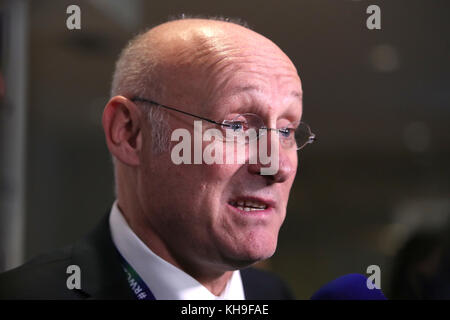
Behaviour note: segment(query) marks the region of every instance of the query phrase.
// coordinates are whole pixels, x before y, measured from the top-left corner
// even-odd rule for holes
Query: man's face
[[[158,155],[152,154],[151,145],[147,143],[143,152],[143,166],[138,181],[138,191],[144,212],[149,212],[148,223],[162,240],[179,264],[220,266],[224,270],[240,268],[271,256],[276,248],[278,233],[285,217],[289,194],[297,168],[297,152],[295,148],[279,148],[279,169],[275,175],[260,175],[260,164],[187,164],[175,165],[171,159],[171,151]],[[299,120],[302,112],[301,97],[301,84],[295,68],[287,57],[277,48],[259,40],[254,43],[230,42],[229,50],[221,50],[221,55],[212,57],[202,66],[174,70],[173,76],[168,76],[168,82],[173,84],[171,92],[161,103],[217,121],[234,118],[237,114],[254,113],[262,119],[267,127],[276,128]],[[168,110],[171,130],[182,128],[189,130],[193,139],[194,118]],[[245,207],[261,207],[265,210],[246,211]],[[203,129],[215,127],[203,121]]]

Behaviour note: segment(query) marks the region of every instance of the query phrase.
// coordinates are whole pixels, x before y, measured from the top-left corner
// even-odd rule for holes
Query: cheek
[[[177,211],[184,212],[189,211],[198,217],[191,216],[192,220],[201,221],[210,220],[214,218],[220,210],[223,202],[226,196],[227,185],[231,178],[238,169],[237,165],[223,165],[187,164],[175,165],[171,163],[167,164],[170,159],[163,159],[161,164],[148,173],[146,183],[152,186],[146,190],[153,190],[158,197],[158,201],[159,205],[165,205],[173,211]],[[160,173],[155,175],[154,171]]]
[[[290,165],[292,169],[292,173],[288,180],[286,184],[290,187],[287,187],[290,189],[294,181],[299,168],[299,158],[297,152],[296,150],[296,152],[288,157],[289,161],[290,161]]]
[[[289,155],[288,158],[292,165],[292,167],[294,171],[294,177],[298,168],[299,162],[298,151],[293,151],[292,154]]]
[[[230,184],[233,177],[239,169],[240,165],[228,165],[224,164],[220,165],[214,164],[212,165],[204,165],[201,169],[201,182],[198,187],[201,189],[201,200],[204,206],[209,208],[213,219],[217,219],[223,209],[224,204],[227,202],[227,198],[231,189]]]
[[[203,165],[201,171],[205,180],[211,183],[215,183],[222,184],[231,179],[236,172],[240,169],[241,165],[233,164],[213,164],[209,165]]]

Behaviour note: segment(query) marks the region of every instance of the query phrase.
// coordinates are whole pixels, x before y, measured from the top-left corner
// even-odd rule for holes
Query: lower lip
[[[263,217],[274,213],[274,208],[270,207],[267,208],[263,210],[259,210],[247,211],[239,209],[238,208],[231,205],[232,204],[227,203],[227,204],[232,210],[241,215],[252,217]]]

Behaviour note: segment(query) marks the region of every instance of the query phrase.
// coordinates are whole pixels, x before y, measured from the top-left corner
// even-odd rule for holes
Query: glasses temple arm
[[[168,109],[185,114],[186,115],[200,119],[217,125],[221,125],[230,126],[229,124],[225,124],[219,123],[213,120],[209,119],[196,115],[190,113],[185,111],[180,110],[164,105],[158,103],[153,101],[141,98],[136,98],[138,97],[131,99],[131,101],[138,101],[145,102],[163,107],[164,108]]]

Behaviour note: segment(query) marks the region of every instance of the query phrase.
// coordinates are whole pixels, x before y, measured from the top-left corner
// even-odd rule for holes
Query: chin
[[[232,252],[228,255],[227,264],[234,269],[241,269],[252,265],[263,260],[265,260],[273,256],[276,250],[277,244],[277,238],[271,237],[264,238],[254,239],[238,247],[233,248]],[[249,240],[253,238],[252,237],[251,236]]]

